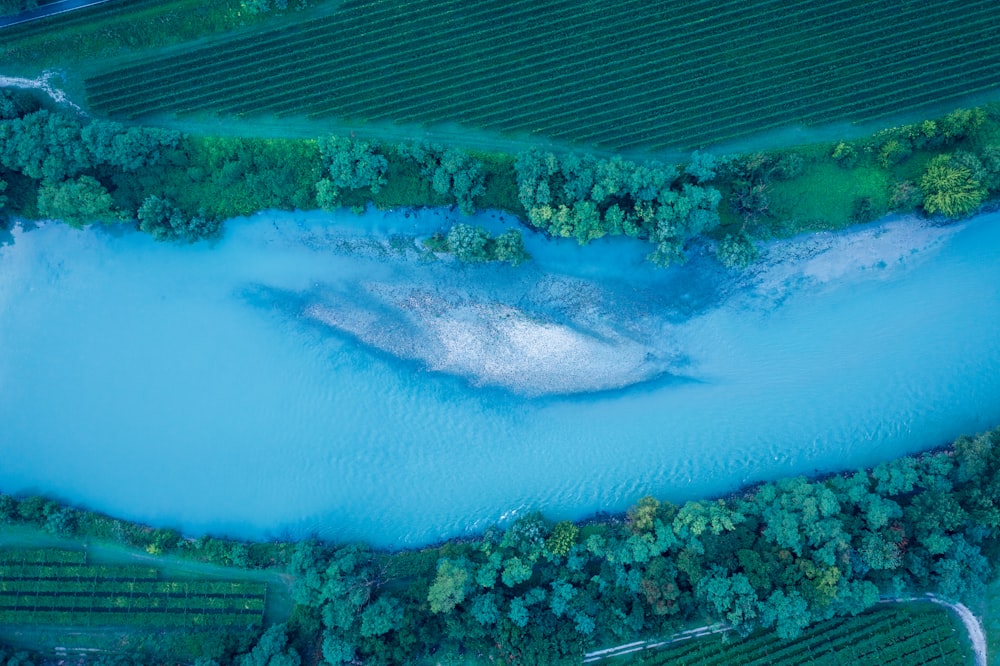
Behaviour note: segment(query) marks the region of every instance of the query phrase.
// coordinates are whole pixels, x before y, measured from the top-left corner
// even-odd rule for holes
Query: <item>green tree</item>
[[[448,232],[446,239],[448,249],[460,261],[471,263],[480,263],[490,260],[488,245],[491,239],[489,233],[482,227],[460,223],[454,225]]]
[[[492,255],[495,260],[512,264],[510,265],[517,266],[526,261],[530,260],[531,256],[527,252],[525,248],[522,236],[520,231],[516,229],[511,229],[494,238],[492,244]]]
[[[271,627],[261,635],[253,649],[249,653],[239,656],[236,660],[237,666],[299,666],[301,662],[300,654],[293,648],[288,646],[288,638],[285,624],[278,624]]]
[[[565,557],[575,544],[579,533],[579,528],[570,521],[561,521],[554,526],[551,534],[545,542],[546,549],[549,553],[558,557]]]
[[[787,593],[777,589],[761,604],[760,611],[761,624],[766,627],[774,626],[779,637],[788,640],[796,638],[800,635],[803,629],[808,626],[811,621],[807,602],[795,591]]]
[[[324,639],[322,645],[322,653],[325,660],[330,664],[337,666],[357,663],[357,647],[340,636],[332,634],[328,634]]]
[[[967,165],[962,164],[951,155],[939,155],[930,162],[921,180],[921,188],[924,193],[924,209],[931,214],[940,213],[948,217],[962,217],[974,211],[982,202],[986,195],[986,190],[979,181],[975,179],[972,172]]]
[[[501,580],[506,587],[511,588],[516,586],[529,580],[533,573],[533,568],[530,561],[526,561],[520,557],[515,556],[504,560]]]
[[[713,154],[696,151],[691,155],[691,160],[685,167],[685,173],[693,178],[696,183],[701,184],[709,182],[715,178],[717,171],[717,160]]]
[[[747,576],[741,573],[731,574],[721,567],[713,567],[709,574],[701,578],[696,587],[696,594],[705,600],[716,616],[724,618],[729,624],[748,633],[758,614],[758,597]]]
[[[741,230],[735,234],[728,234],[717,245],[716,255],[721,263],[729,269],[744,269],[759,258],[759,253],[750,235],[745,231]]]
[[[95,120],[81,128],[80,137],[83,147],[91,156],[91,161],[95,164],[108,166],[115,172],[135,172],[142,168],[155,165],[161,160],[166,151],[176,149],[183,138],[180,132],[161,128],[125,127],[119,123],[108,121]]]
[[[317,184],[318,193],[317,199],[324,208],[336,208],[341,190],[368,188],[372,194],[377,194],[386,183],[385,175],[388,168],[388,159],[378,152],[375,146],[367,142],[345,137],[330,136],[319,139],[318,146],[329,176]]]
[[[193,242],[197,240],[217,237],[221,232],[221,222],[202,215],[188,215],[178,208],[167,198],[150,195],[143,202],[138,211],[139,229],[150,234],[158,241],[184,241]]]
[[[398,600],[387,595],[382,595],[364,609],[361,614],[360,633],[361,637],[374,637],[381,636],[399,628],[403,619],[403,610]]]
[[[428,591],[427,599],[432,613],[446,613],[451,611],[459,604],[463,602],[470,589],[470,574],[467,562],[450,560],[445,558],[439,562],[435,579]]]
[[[81,125],[77,120],[61,114],[40,110],[20,118],[0,122],[0,166],[19,172],[33,179],[54,183],[76,176],[93,164],[91,155],[85,148],[81,139]]]
[[[115,211],[112,197],[104,187],[95,179],[89,176],[81,176],[76,179],[56,183],[46,182],[40,189],[38,195],[38,212],[44,217],[58,219],[76,228],[95,222],[109,223],[121,221],[120,214]]]
[[[497,624],[500,620],[502,615],[497,604],[495,596],[491,594],[483,594],[476,597],[471,607],[470,612],[473,618],[479,623],[484,626],[492,626]]]

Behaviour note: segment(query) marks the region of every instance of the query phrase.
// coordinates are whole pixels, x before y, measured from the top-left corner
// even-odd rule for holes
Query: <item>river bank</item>
[[[997,340],[978,322],[1000,318],[991,284],[996,284],[992,215],[950,227],[894,220],[849,232],[773,242],[762,264],[742,277],[695,253],[688,265],[664,271],[644,263],[642,242],[622,239],[581,247],[529,234],[530,267],[474,266],[425,258],[414,239],[446,222],[432,211],[367,212],[365,216],[275,213],[236,221],[216,245],[166,246],[134,232],[76,231],[56,224],[14,234],[14,244],[0,250],[1,381],[15,390],[1,408],[11,442],[0,488],[9,492],[40,490],[144,522],[239,536],[320,535],[334,540],[362,538],[390,547],[437,542],[540,508],[561,519],[621,511],[638,496],[654,492],[675,500],[717,494],[786,474],[834,471],[941,445],[959,432],[979,430],[998,420]],[[587,362],[569,368],[506,334],[524,322],[574,342]],[[613,367],[598,362],[622,346],[639,351]],[[511,222],[486,215],[474,220],[500,229]]]

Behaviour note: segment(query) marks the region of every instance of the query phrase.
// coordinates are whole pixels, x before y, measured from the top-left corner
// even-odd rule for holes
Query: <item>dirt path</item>
[[[960,603],[953,603],[932,594],[927,594],[926,599],[933,603],[944,606],[955,612],[963,622],[974,650],[976,661],[976,666],[987,666],[988,662],[987,655],[987,643],[984,630],[980,619],[975,616],[968,607]]]
[[[625,655],[640,651],[658,649],[668,645],[727,631],[731,629],[728,625],[720,624],[713,624],[690,629],[674,634],[663,640],[638,641],[610,648],[589,652],[584,655],[583,663],[591,663],[606,659]]]
[[[52,85],[51,80],[59,75],[56,71],[48,70],[35,79],[12,77],[0,75],[0,87],[10,87],[39,90],[45,93],[56,103],[67,105],[80,113],[84,113],[82,108],[68,98],[64,91]]]

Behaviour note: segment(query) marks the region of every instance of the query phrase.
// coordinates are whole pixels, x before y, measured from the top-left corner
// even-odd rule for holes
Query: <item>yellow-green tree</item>
[[[974,176],[969,167],[956,161],[952,155],[941,155],[931,161],[921,180],[921,186],[925,195],[923,207],[927,212],[933,214],[940,213],[948,217],[961,217],[974,211],[981,203],[986,195],[986,190]]]

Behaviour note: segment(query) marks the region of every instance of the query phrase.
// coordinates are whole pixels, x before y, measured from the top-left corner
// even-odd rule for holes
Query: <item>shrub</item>
[[[1000,190],[1000,145],[989,145],[982,150],[980,154],[980,160],[983,166],[985,176],[982,183],[989,191],[995,191]]]
[[[904,181],[895,185],[892,191],[889,204],[891,210],[902,211],[912,210],[923,204],[923,191],[916,185],[910,181]]]
[[[734,234],[727,234],[723,240],[717,245],[716,256],[723,265],[731,269],[741,269],[746,267],[758,258],[759,253],[750,236],[744,230]]]
[[[838,162],[842,167],[849,168],[853,167],[857,160],[858,155],[856,150],[851,144],[844,142],[840,142],[835,147],[832,153],[832,158]]]

